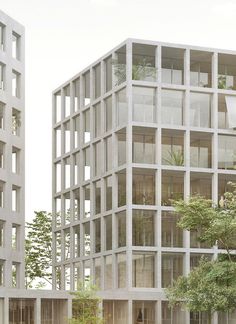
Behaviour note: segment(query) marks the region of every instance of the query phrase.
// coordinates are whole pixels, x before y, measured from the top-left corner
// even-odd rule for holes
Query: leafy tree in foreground
[[[26,225],[25,255],[25,276],[26,288],[40,288],[44,287],[47,283],[52,284],[52,276],[51,272],[52,258],[52,228],[51,230],[52,215],[44,211],[38,211],[40,212],[35,212],[35,216],[32,222],[27,222]]]
[[[73,318],[69,320],[69,324],[102,324],[105,322],[102,318],[101,310],[100,306],[101,300],[97,295],[97,288],[89,282],[79,283],[78,287],[76,292],[72,293],[74,297],[73,302]]]
[[[178,225],[183,229],[196,231],[200,242],[205,242],[211,246],[218,242],[218,245],[225,250],[224,254],[219,255],[218,259],[214,261],[207,261],[203,259],[200,261],[199,266],[193,269],[188,276],[181,276],[174,282],[173,287],[166,288],[166,294],[171,306],[179,305],[183,305],[190,311],[208,312],[208,323],[211,323],[212,314],[216,311],[229,312],[236,308],[236,269],[235,256],[231,250],[236,247],[236,184],[231,184],[234,191],[225,193],[223,202],[220,207],[216,206],[210,201],[198,196],[192,197],[186,202],[182,200],[174,203],[176,211],[181,217]]]

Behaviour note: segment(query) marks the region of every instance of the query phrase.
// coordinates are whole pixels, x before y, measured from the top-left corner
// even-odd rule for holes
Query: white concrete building
[[[185,198],[197,193],[212,199],[217,203],[226,189],[228,181],[236,181],[236,52],[198,47],[139,40],[128,39],[55,90],[53,97],[53,199],[54,289],[76,290],[78,281],[91,277],[100,289],[103,300],[106,323],[193,324],[205,323],[204,314],[189,314],[180,309],[169,310],[163,291],[179,275],[186,274],[196,265],[203,254],[211,258],[219,254],[220,248],[203,246],[197,242],[195,233],[183,232],[176,226],[178,217],[174,214],[171,199]],[[214,323],[224,324],[226,318],[223,314],[215,314]],[[236,316],[231,314],[231,323],[236,323]]]
[[[25,100],[24,77],[25,73],[24,60],[24,27],[2,12],[0,10],[0,324],[62,324],[67,323],[66,319],[71,314],[71,297],[63,292],[25,290],[24,252],[25,218],[25,151]]]

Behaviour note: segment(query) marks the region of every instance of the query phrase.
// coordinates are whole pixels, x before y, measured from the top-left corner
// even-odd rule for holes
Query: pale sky
[[[91,63],[127,38],[136,38],[220,48],[236,50],[236,0],[36,0],[0,0],[0,9],[25,26],[26,32],[26,220],[32,218],[34,210],[51,210],[51,92],[60,85]]]

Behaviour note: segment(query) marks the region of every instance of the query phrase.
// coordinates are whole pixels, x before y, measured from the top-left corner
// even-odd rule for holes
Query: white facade
[[[67,318],[71,316],[71,296],[64,292],[25,290],[24,246],[25,232],[25,151],[25,91],[24,86],[25,82],[24,77],[25,73],[24,58],[24,27],[2,12],[0,10],[0,324],[62,324],[67,323]]]
[[[54,91],[53,100],[53,199],[54,289],[76,290],[79,281],[91,278],[98,286],[103,299],[106,323],[119,323],[202,324],[199,314],[189,314],[179,309],[168,310],[163,290],[179,275],[187,274],[198,262],[202,254],[214,259],[221,249],[216,246],[210,247],[199,246],[194,233],[180,231],[176,226],[177,218],[171,205],[171,199],[185,198],[197,193],[210,198],[217,204],[227,187],[227,181],[236,181],[236,135],[234,122],[236,114],[236,52],[148,41],[128,39]],[[224,323],[224,316],[215,314],[214,323]],[[236,321],[233,313],[231,321]]]

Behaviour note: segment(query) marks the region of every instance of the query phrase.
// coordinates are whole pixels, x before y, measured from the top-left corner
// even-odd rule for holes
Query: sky
[[[0,9],[25,26],[26,34],[26,189],[26,220],[32,219],[35,210],[51,210],[51,94],[53,90],[104,54],[127,38],[136,38],[160,41],[236,50],[236,0],[65,0],[0,0]]]

